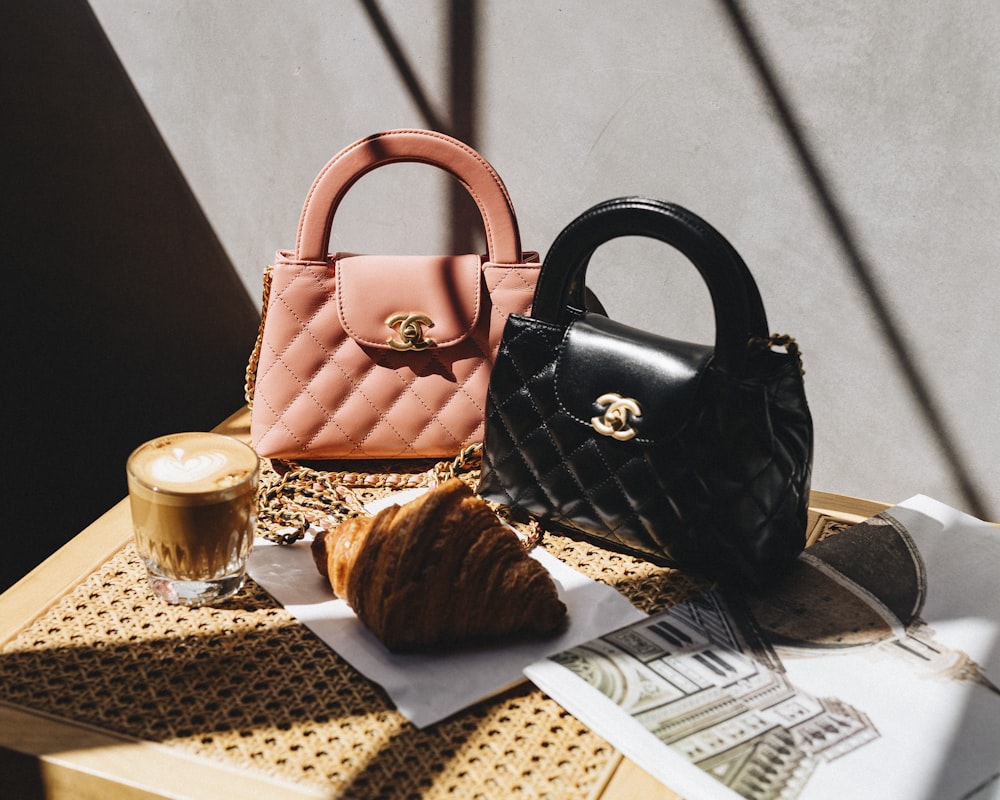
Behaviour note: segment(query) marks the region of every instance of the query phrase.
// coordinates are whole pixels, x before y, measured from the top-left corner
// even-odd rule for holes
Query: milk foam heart
[[[145,443],[132,452],[126,464],[130,507],[137,551],[146,565],[150,588],[168,602],[196,606],[220,601],[238,591],[243,582],[246,560],[254,540],[259,461],[257,454],[246,444],[228,436],[203,432],[187,432],[162,436]]]
[[[227,457],[224,453],[216,451],[203,451],[199,454],[186,457],[183,448],[174,448],[170,454],[165,454],[155,459],[149,466],[149,471],[154,480],[173,483],[192,483],[207,478],[227,464]]]
[[[161,495],[159,502],[194,503],[215,502],[245,491],[247,482],[256,481],[258,458],[255,452],[245,444],[232,438],[212,433],[189,432],[168,435],[149,441],[135,450],[128,460],[127,471],[137,492],[145,485],[147,491]]]

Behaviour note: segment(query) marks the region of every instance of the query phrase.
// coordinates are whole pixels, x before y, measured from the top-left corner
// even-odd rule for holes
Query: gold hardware
[[[436,344],[434,340],[424,337],[424,327],[429,328],[435,327],[433,321],[425,314],[417,312],[400,312],[386,319],[386,325],[398,332],[399,340],[391,337],[386,340],[393,349],[400,350],[423,350]]]
[[[596,416],[591,419],[591,425],[600,434],[611,437],[619,441],[626,441],[634,437],[637,432],[630,425],[631,417],[641,416],[641,410],[637,401],[631,398],[623,398],[619,393],[605,393],[597,399],[596,403],[604,408],[603,416]]]

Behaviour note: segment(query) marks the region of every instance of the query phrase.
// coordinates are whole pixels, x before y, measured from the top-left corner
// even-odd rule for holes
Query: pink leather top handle
[[[307,196],[301,216],[296,245],[296,261],[320,261],[326,258],[333,218],[339,204],[350,187],[365,174],[382,165],[395,162],[414,162],[425,163],[447,171],[460,181],[474,199],[483,218],[490,262],[506,264],[519,263],[522,259],[518,228],[512,204],[504,184],[490,164],[472,148],[453,138],[437,132],[420,130],[392,130],[373,135],[352,144],[336,155],[317,176]]]

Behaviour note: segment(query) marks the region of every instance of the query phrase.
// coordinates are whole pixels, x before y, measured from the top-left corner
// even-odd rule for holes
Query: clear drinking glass
[[[252,549],[256,519],[256,493],[260,461],[252,448],[236,439],[215,433],[189,432],[159,437],[141,445],[130,455],[126,466],[131,510],[136,547],[147,568],[149,584],[158,596],[171,603],[196,606],[220,602],[236,593],[243,584],[247,559]]]

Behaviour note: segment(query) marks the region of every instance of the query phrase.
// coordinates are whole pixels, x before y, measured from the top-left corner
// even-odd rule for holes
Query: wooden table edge
[[[78,583],[92,573],[122,548],[132,536],[130,511],[127,498],[122,500],[24,576],[0,595],[0,645],[6,642],[48,609]],[[214,431],[245,440],[249,438],[249,410],[243,407],[217,426]]]
[[[892,507],[892,504],[855,497],[813,490],[808,505],[811,512],[823,516],[831,517],[840,521],[854,523],[862,522]]]
[[[0,644],[5,643],[47,610],[78,583],[97,569],[123,547],[132,536],[130,513],[127,500],[122,500],[0,595]]]
[[[184,796],[211,798],[234,795],[239,786],[260,788],[262,783],[275,783],[271,796],[279,800],[329,796],[313,787],[284,784],[257,772],[240,771],[222,762],[203,759],[159,744],[133,739],[0,702],[0,763],[11,764],[24,756],[37,760],[32,779],[40,780],[46,798],[154,798]],[[123,547],[132,535],[128,499],[121,501],[0,596],[0,644],[10,639]],[[654,797],[663,800],[679,800],[679,796],[619,753],[592,798]],[[811,520],[826,517],[849,523],[860,522],[889,508],[890,504],[813,490],[809,504]],[[247,440],[249,413],[244,407],[213,430]],[[114,770],[106,768],[111,750]]]
[[[220,797],[265,797],[277,800],[313,800],[330,797],[330,793],[313,786],[298,785],[164,745],[107,732],[91,726],[23,709],[0,701],[0,765],[5,775],[4,791],[18,790],[17,797],[42,797],[54,800],[113,800],[117,798],[190,798],[194,800],[215,800]]]

